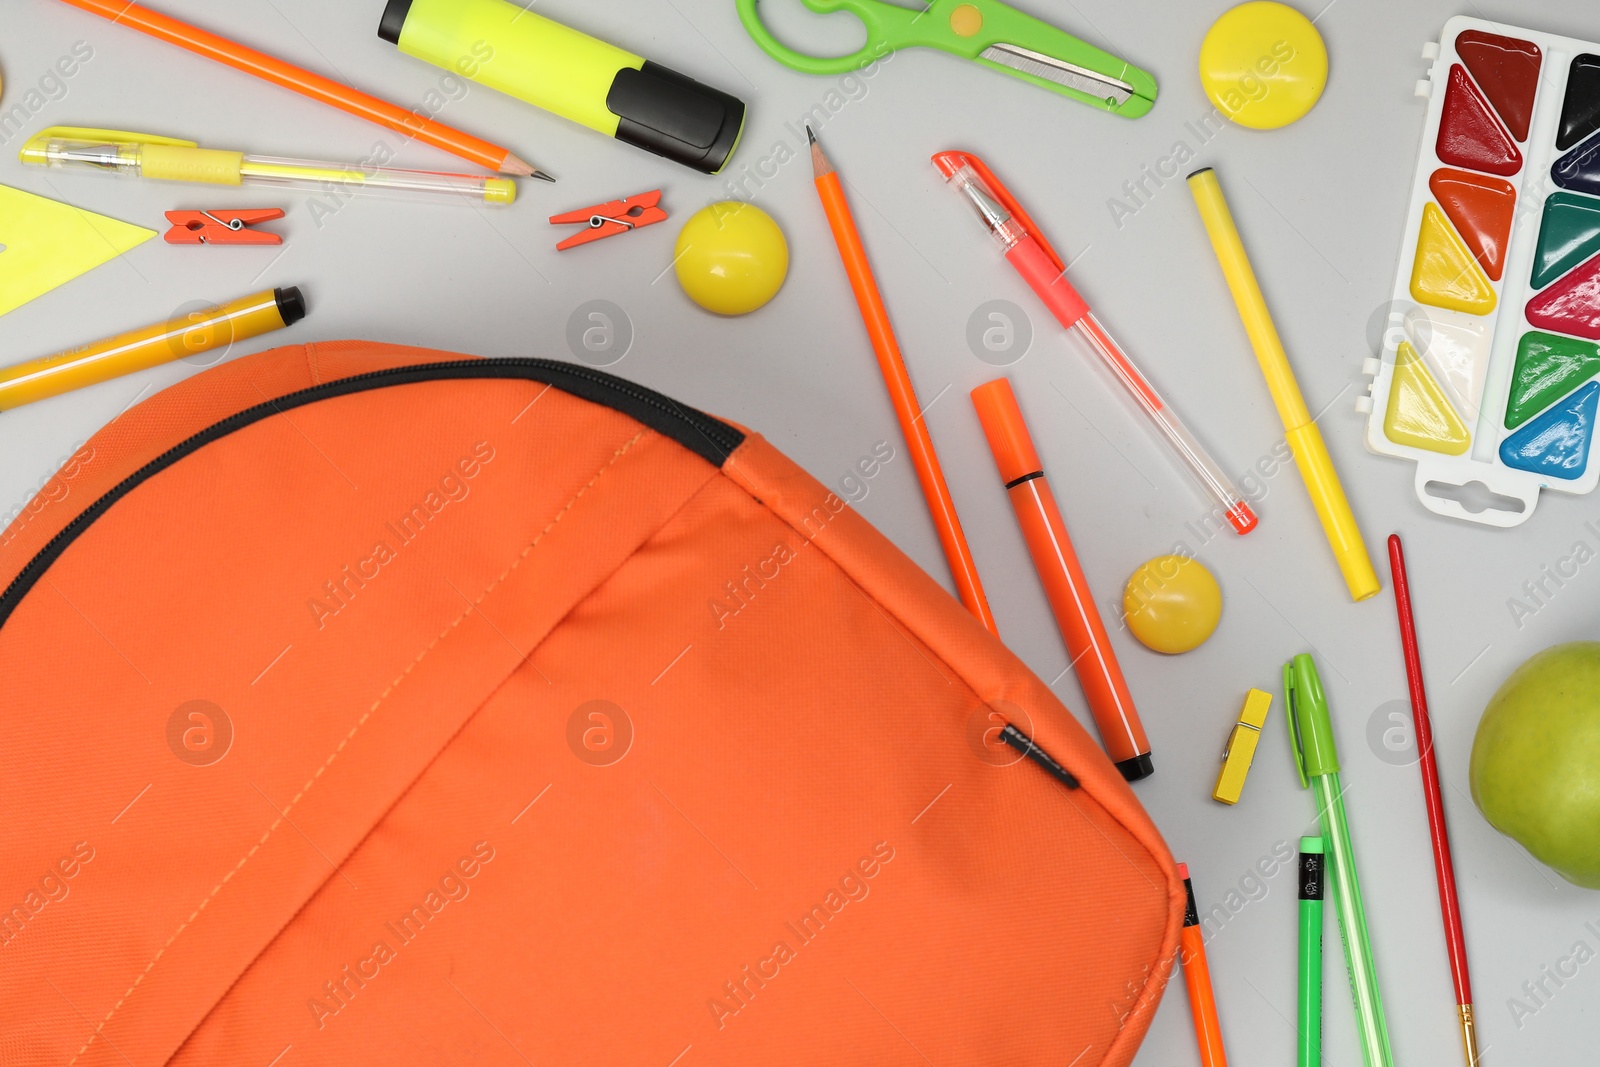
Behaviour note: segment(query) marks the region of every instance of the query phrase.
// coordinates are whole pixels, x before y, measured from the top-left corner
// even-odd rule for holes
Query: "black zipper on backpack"
[[[1007,724],[1000,735],[1003,742],[1022,753],[1046,771],[1050,776],[1070,789],[1075,790],[1080,788],[1080,781],[1050,756],[1029,737],[1013,725]]]
[[[465,360],[408,366],[369,372],[300,390],[235,413],[179,443],[139,469],[92,504],[49,541],[18,574],[0,596],[0,627],[4,626],[20,602],[64,551],[115,503],[145,481],[208,444],[275,415],[324,400],[391,386],[450,380],[523,380],[543,382],[573,395],[626,414],[720,468],[746,438],[742,431],[656,392],[607,374],[565,362],[540,359],[501,358]]]

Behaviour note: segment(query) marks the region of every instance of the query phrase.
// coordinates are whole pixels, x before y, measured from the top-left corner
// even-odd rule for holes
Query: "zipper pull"
[[[1070,789],[1075,790],[1080,788],[1081,784],[1078,779],[1047,754],[1026,735],[1012,725],[1007,724],[1000,736],[1004,742],[1020,752],[1043,768],[1047,773]]]

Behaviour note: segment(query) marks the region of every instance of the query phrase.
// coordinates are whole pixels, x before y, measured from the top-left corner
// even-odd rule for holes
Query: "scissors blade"
[[[1126,82],[1041,53],[1010,44],[995,44],[980,53],[983,59],[1084,93],[1097,98],[1109,100],[1115,106],[1126,102],[1135,95],[1134,87]]]

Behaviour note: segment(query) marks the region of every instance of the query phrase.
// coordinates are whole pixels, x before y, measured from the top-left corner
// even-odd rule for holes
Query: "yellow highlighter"
[[[1213,793],[1213,799],[1228,805],[1236,804],[1240,800],[1272,701],[1272,694],[1251,688],[1239,718],[1232,731],[1224,755],[1224,763]]]
[[[1281,420],[1296,463],[1353,599],[1359,602],[1376,595],[1382,589],[1363,539],[1319,429],[1312,418],[1300,390],[1219,183],[1211,167],[1192,173],[1187,180]]]
[[[54,126],[39,133],[25,143],[19,157],[24,164],[54,167],[79,167],[154,179],[237,186],[245,184],[322,189],[451,195],[468,203],[511,204],[516,197],[516,184],[508,178],[397,169],[361,163],[348,165],[254,156],[239,152],[200,148],[195,142],[130,132]]]
[[[737,148],[747,115],[743,101],[631,52],[537,14],[526,0],[388,0],[379,27],[379,36],[405,53],[629,144],[705,173],[719,173]]]
[[[126,375],[285,328],[306,317],[306,305],[299,289],[291,287],[261,292],[96,343],[64,351],[0,370],[0,412]]]

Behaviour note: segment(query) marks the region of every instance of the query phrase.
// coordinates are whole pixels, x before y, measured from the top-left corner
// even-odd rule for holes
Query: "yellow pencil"
[[[0,370],[0,411],[4,411],[237,342],[284,328],[304,318],[307,309],[299,289],[293,287],[266,291],[139,330]]]
[[[1324,442],[1304,400],[1215,173],[1208,167],[1189,176],[1188,183],[1286,432],[1286,438],[1353,599],[1360,602],[1375,595],[1382,589],[1358,526]]]

